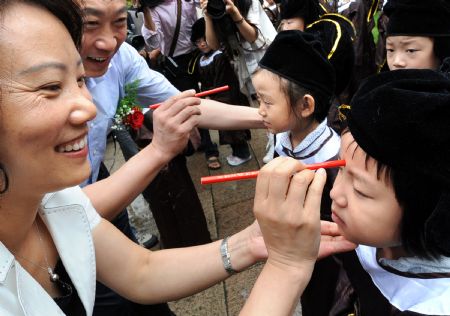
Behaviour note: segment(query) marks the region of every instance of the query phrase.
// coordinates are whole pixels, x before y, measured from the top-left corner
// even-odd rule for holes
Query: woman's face
[[[429,37],[411,36],[389,36],[386,40],[387,62],[390,70],[407,69],[437,69],[439,65],[439,61],[434,52],[434,43],[433,39]]]
[[[366,154],[357,145],[350,133],[345,133],[341,139],[341,146],[340,157],[346,161],[346,166],[340,169],[330,194],[332,201],[332,220],[337,223],[342,234],[352,242],[381,248],[398,246],[400,242],[400,228],[402,216],[402,210],[395,197],[394,190],[384,177],[384,172],[377,180],[377,168],[373,159],[369,159],[366,165]]]
[[[16,4],[5,12],[0,31],[0,55],[2,60],[0,67],[1,100],[0,107],[0,160],[6,168],[10,181],[10,190],[15,188],[39,194],[54,191],[81,183],[90,174],[90,167],[87,158],[87,121],[95,118],[96,110],[84,82],[84,71],[81,59],[69,34],[62,23],[45,10],[25,4]]]
[[[258,112],[261,116],[266,127],[271,133],[279,133],[294,129],[296,125],[297,119],[288,103],[288,101],[280,86],[281,84],[280,79],[267,70],[261,69],[253,76],[252,81],[257,94],[259,104],[259,108]]]

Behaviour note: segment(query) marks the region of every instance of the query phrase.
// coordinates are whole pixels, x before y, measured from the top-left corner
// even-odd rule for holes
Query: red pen
[[[198,93],[195,94],[195,97],[202,97],[214,94],[225,91],[229,90],[229,86],[227,85],[220,87],[205,91]],[[153,110],[157,108],[162,104],[160,103],[156,104],[154,104],[149,106],[149,108]]]
[[[258,177],[258,171],[249,171],[251,172],[246,172],[213,176],[201,177],[201,184],[210,184],[224,182],[239,180],[250,179]],[[316,170],[322,168],[331,168],[345,166],[345,160],[332,160],[334,161],[329,161],[321,163],[312,164],[306,165],[306,168],[310,170]]]

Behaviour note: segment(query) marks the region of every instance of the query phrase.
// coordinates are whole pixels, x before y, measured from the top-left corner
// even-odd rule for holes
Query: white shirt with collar
[[[334,130],[327,125],[327,119],[325,119],[310,133],[293,149],[290,139],[290,131],[276,134],[275,150],[279,156],[289,156],[301,161],[302,163],[307,164],[319,163],[322,162],[327,161],[335,157],[339,154],[340,146],[340,138]]]
[[[150,69],[142,56],[129,44],[123,43],[110,62],[109,68],[103,76],[95,78],[87,78],[86,83],[88,89],[92,96],[97,109],[97,115],[95,119],[89,123],[88,145],[89,151],[89,157],[92,172],[90,177],[82,186],[96,182],[101,162],[103,161],[106,149],[106,144],[107,136],[110,131],[119,102],[125,95],[125,86],[139,79],[139,84],[137,100],[141,106],[146,107],[151,104],[163,102],[172,96],[180,93],[162,74]]]
[[[450,278],[428,278],[410,277],[404,276],[388,271],[381,266],[377,259],[376,253],[377,249],[369,246],[359,245],[356,249],[357,255],[362,266],[370,276],[374,284],[388,301],[394,306],[401,311],[409,311],[427,315],[450,315]],[[411,272],[411,274],[422,273],[442,272],[447,273],[450,271],[450,258],[446,257],[442,257],[432,260],[419,259],[414,258],[402,258],[398,260],[380,260],[386,265],[405,273]]]
[[[75,287],[87,314],[92,315],[95,297],[96,275],[96,265],[94,247],[91,232],[100,221],[100,216],[95,210],[87,197],[79,187],[73,187],[54,193],[47,194],[43,199],[39,213],[51,234],[61,260]],[[64,315],[53,299],[42,287],[20,264],[9,250],[0,242],[0,316],[21,316]]]

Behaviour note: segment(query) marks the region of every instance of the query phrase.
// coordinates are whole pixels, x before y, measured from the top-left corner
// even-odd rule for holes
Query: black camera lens
[[[164,2],[164,0],[140,0],[140,5],[143,7],[153,8]]]
[[[207,11],[209,16],[213,19],[221,19],[226,13],[226,6],[223,0],[209,0],[207,6]]]
[[[132,46],[137,50],[139,51],[143,49],[145,46],[145,41],[142,35],[140,35],[128,34],[127,39],[126,37],[126,42]]]

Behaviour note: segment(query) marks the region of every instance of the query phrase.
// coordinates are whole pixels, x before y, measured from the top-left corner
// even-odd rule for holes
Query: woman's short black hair
[[[2,14],[6,8],[11,5],[21,3],[33,5],[41,7],[47,10],[51,13],[63,23],[70,34],[77,48],[80,48],[81,44],[83,28],[83,15],[81,9],[76,0],[0,0],[0,14]]]

